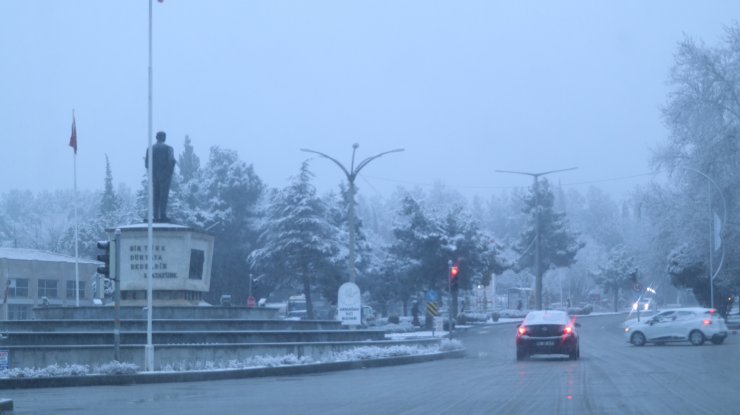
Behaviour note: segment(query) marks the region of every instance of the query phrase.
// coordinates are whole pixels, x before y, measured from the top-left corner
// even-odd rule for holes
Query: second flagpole
[[[145,347],[145,371],[154,371],[154,349],[152,341],[152,314],[153,303],[152,299],[153,291],[153,197],[152,175],[153,167],[153,154],[148,159],[147,173],[148,185],[148,212],[147,216],[148,228],[148,241],[147,282],[147,343]],[[153,89],[152,48],[152,0],[149,0],[148,41],[148,138],[148,154],[150,154],[152,149],[152,133],[153,129],[152,104]]]

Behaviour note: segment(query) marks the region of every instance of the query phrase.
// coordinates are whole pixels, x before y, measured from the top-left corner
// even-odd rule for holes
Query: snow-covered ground
[[[432,354],[463,349],[462,343],[456,340],[443,339],[440,343],[428,346],[412,345],[400,345],[384,347],[380,346],[363,346],[340,352],[331,353],[326,360],[320,361],[305,357],[298,357],[292,354],[281,356],[256,356],[241,360],[234,360],[218,362],[206,361],[185,361],[172,365],[168,365],[153,373],[172,372],[231,370],[255,368],[266,368],[283,366],[306,365],[318,363],[367,360],[394,357]],[[54,365],[44,368],[17,368],[0,371],[0,379],[25,378],[39,378],[69,376],[104,375],[135,374],[140,372],[138,365],[115,362],[93,367],[86,365]]]

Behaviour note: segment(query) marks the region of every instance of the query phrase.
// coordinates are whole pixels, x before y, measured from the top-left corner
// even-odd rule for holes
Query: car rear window
[[[566,313],[561,311],[533,311],[528,314],[524,320],[524,324],[566,324],[570,321]]]

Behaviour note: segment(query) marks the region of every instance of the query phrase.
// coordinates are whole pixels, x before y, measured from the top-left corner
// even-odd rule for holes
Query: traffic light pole
[[[447,272],[448,286],[449,299],[448,310],[448,327],[449,337],[451,340],[453,331],[452,318],[453,309],[452,304],[452,300],[453,296],[452,291],[452,271],[453,261],[448,259],[448,274]]]
[[[114,242],[111,246],[113,251],[112,254],[115,262],[112,267],[111,271],[115,285],[114,298],[114,360],[121,362],[120,355],[120,237],[121,233],[120,229],[115,229]]]

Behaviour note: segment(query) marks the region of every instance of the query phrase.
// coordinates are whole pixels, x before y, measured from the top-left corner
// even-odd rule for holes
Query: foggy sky
[[[649,152],[667,136],[659,111],[666,99],[668,77],[677,43],[687,35],[716,46],[725,27],[738,19],[740,3],[725,1],[556,1],[505,2],[485,1],[219,1],[167,0],[153,3],[153,131],[165,130],[176,153],[181,152],[185,135],[189,135],[203,166],[213,145],[236,150],[269,186],[283,187],[309,155],[298,150],[302,147],[325,152],[349,164],[353,143],[359,143],[358,160],[399,146],[406,151],[377,159],[367,166],[357,183],[363,195],[386,194],[399,185],[428,187],[437,180],[465,194],[485,194],[532,183],[530,177],[496,173],[496,169],[538,172],[578,166],[578,170],[552,175],[552,179],[584,190],[590,183],[619,194],[649,179]],[[107,153],[115,180],[136,190],[144,173],[143,157],[147,143],[148,0],[75,1],[5,0],[0,5],[0,175],[0,189],[67,190],[73,187],[73,151],[68,145],[73,109],[78,132],[77,181],[80,189],[102,190]],[[344,175],[328,159],[311,162],[319,191],[334,190]]]

